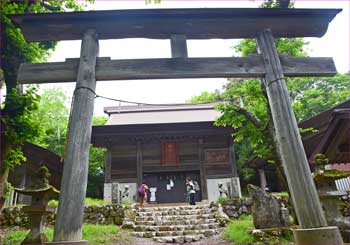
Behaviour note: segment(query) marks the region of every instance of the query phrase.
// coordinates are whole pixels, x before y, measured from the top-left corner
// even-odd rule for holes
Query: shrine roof
[[[104,109],[105,113],[109,114],[109,118],[106,125],[128,125],[151,124],[178,123],[201,122],[213,122],[222,114],[213,108],[219,103],[206,103],[204,104],[172,104],[160,106],[145,105],[139,106],[127,106],[105,107]]]
[[[299,128],[311,128],[316,130],[316,132],[308,132],[303,135],[303,143],[307,157],[309,158],[309,162],[313,162],[313,156],[318,153],[323,153],[328,157],[331,163],[350,163],[350,151],[348,149],[343,152],[340,151],[339,146],[346,142],[350,143],[349,137],[348,137],[350,130],[350,100],[346,101],[309,119],[299,123]]]
[[[23,14],[11,15],[10,18],[15,25],[21,29],[27,41],[70,40],[79,40],[87,29],[95,29],[98,33],[100,39],[140,38],[163,39],[169,39],[172,34],[184,34],[189,39],[207,39],[218,38],[222,39],[241,38],[254,38],[259,30],[268,28],[272,30],[274,37],[322,37],[327,30],[329,23],[342,9],[274,9],[252,8],[201,8],[199,9],[149,9],[127,10],[89,11],[39,14]]]

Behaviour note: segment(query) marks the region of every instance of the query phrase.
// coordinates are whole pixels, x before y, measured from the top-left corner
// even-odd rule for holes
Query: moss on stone
[[[317,173],[314,177],[314,181],[320,183],[325,181],[334,180],[345,178],[350,176],[350,172],[346,172],[332,169],[333,170],[326,170],[322,173]]]

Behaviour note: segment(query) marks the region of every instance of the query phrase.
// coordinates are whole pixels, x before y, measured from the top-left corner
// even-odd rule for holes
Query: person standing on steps
[[[195,193],[196,193],[194,184],[191,178],[187,178],[186,182],[187,190],[189,198],[189,204],[191,205],[195,205]]]
[[[140,204],[141,209],[146,201],[147,203],[147,192],[149,188],[145,183],[143,183],[139,186],[138,191],[139,198]]]

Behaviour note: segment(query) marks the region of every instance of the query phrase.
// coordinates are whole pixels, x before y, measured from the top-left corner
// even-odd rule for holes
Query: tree
[[[14,166],[21,163],[25,158],[22,152],[21,147],[25,141],[31,140],[37,136],[41,130],[39,122],[35,124],[32,112],[38,107],[39,97],[36,93],[36,88],[28,89],[25,93],[21,93],[17,88],[17,76],[19,65],[23,63],[41,62],[46,60],[55,46],[56,42],[39,42],[27,43],[24,38],[20,30],[13,25],[8,17],[9,14],[36,13],[44,13],[56,11],[75,10],[81,10],[83,5],[74,0],[25,0],[21,1],[15,0],[4,0],[0,2],[1,18],[1,75],[1,86],[5,81],[6,87],[6,98],[1,109],[1,163],[2,161],[1,170],[0,198],[3,199],[4,187],[6,190],[8,173]]]
[[[66,141],[69,112],[69,108],[67,107],[68,101],[64,91],[60,88],[55,87],[44,90],[41,96],[40,102],[37,110],[33,112],[33,115],[36,120],[41,123],[41,130],[38,136],[34,139],[31,142],[39,145],[58,154],[63,158],[65,154]],[[88,181],[87,192],[87,196],[97,198],[101,198],[103,193],[104,171],[104,159],[105,149],[97,148],[90,146],[89,163]],[[93,117],[93,125],[103,125],[107,122],[107,117]]]
[[[266,159],[271,163],[275,165],[281,179],[285,181],[279,158],[274,141],[274,131],[267,98],[264,88],[261,81],[252,79],[230,79],[223,93],[215,97],[214,94],[207,93],[194,97],[190,100],[196,102],[200,101],[207,102],[209,99],[216,98],[225,102],[217,107],[224,114],[217,120],[216,125],[225,126],[232,126],[235,130],[233,136],[238,147],[236,147],[238,170],[241,176],[248,178],[252,176],[250,171],[246,169],[246,163],[252,159],[252,156]],[[287,82],[294,111],[298,120],[303,120],[331,107],[345,100],[350,97],[350,74],[339,74],[332,78],[288,78]],[[308,44],[303,39],[299,38],[288,39],[284,38],[275,39],[278,52],[284,54],[299,57],[307,56],[306,48]],[[254,40],[248,39],[244,39],[233,49],[243,57],[257,53],[256,44]],[[262,7],[278,7],[281,2],[267,1]]]
[[[39,135],[32,142],[54,152],[59,155],[63,156],[65,148],[65,142],[67,131],[68,120],[69,114],[69,110],[67,106],[68,101],[66,96],[62,88],[54,87],[49,89],[45,89],[42,94],[37,110],[33,112],[35,118],[41,121],[41,130]]]
[[[90,145],[89,166],[88,177],[87,194],[85,194],[89,197],[98,198],[103,198],[104,171],[105,154],[106,150],[101,148],[97,148]],[[107,122],[107,118],[105,117],[94,117],[93,120],[93,125],[103,125]]]
[[[187,102],[194,103],[205,103],[214,102],[222,100],[221,97],[219,90],[214,91],[216,92],[209,92],[205,91],[200,94],[201,95],[191,97],[189,101]]]

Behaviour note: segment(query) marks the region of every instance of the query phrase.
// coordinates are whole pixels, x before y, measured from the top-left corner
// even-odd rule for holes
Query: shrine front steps
[[[219,226],[218,219],[218,207],[207,204],[206,205],[190,206],[159,207],[149,208],[141,208],[137,210],[137,214],[135,222],[135,228],[133,234],[136,236],[146,238],[151,238],[155,241],[161,243],[185,243],[198,241],[203,238],[212,236],[219,233],[224,229]]]

